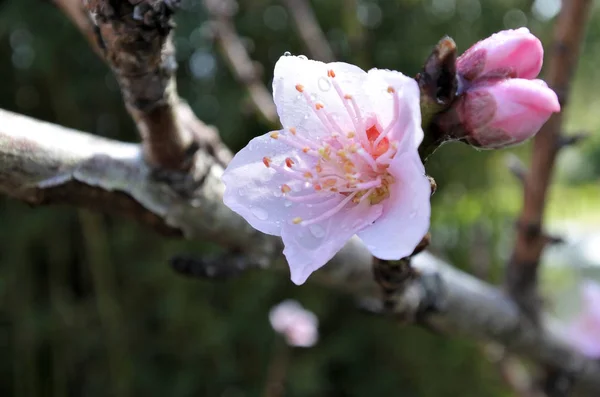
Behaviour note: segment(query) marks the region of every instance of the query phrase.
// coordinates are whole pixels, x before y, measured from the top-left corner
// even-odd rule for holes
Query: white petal
[[[227,206],[240,215],[253,227],[261,232],[273,235],[280,235],[281,224],[290,218],[289,203],[285,199],[281,191],[281,185],[287,184],[298,194],[314,193],[314,188],[307,189],[302,180],[296,180],[277,172],[272,168],[267,168],[263,162],[263,157],[268,156],[276,164],[282,164],[287,156],[298,162],[303,161],[307,164],[314,160],[293,148],[269,137],[268,133],[250,141],[248,145],[235,155],[222,176],[222,180],[225,186],[224,202]]]
[[[282,125],[286,128],[295,127],[299,134],[312,138],[318,138],[332,133],[316,115],[314,107],[309,104],[304,96],[296,89],[296,85],[302,85],[304,90],[312,99],[313,103],[319,102],[325,105],[321,113],[328,112],[345,133],[355,130],[350,117],[344,105],[344,101],[338,94],[328,76],[328,71],[332,69],[335,73],[335,80],[340,87],[344,94],[351,94],[358,104],[363,115],[372,112],[363,89],[363,82],[366,81],[367,75],[363,70],[356,66],[340,62],[326,64],[321,62],[295,56],[282,56],[275,65],[273,84],[273,96]]]
[[[429,229],[430,217],[430,184],[424,173],[424,168],[416,152],[398,155],[391,164],[389,170],[396,180],[391,186],[390,198],[383,202],[384,208],[382,216],[372,225],[366,228],[358,234],[372,254],[380,259],[391,260],[397,260],[410,255]]]
[[[366,201],[358,205],[344,209],[328,219],[315,224],[306,226],[287,223],[282,228],[282,238],[285,245],[284,253],[290,267],[292,281],[296,284],[303,284],[311,273],[315,271],[327,263],[344,245],[352,236],[370,224],[382,214],[382,205],[371,205]],[[292,209],[293,213],[305,219],[318,216],[328,209],[335,206],[336,200],[331,204],[326,206],[300,207]]]

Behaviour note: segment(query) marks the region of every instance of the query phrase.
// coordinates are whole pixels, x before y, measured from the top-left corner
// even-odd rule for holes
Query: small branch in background
[[[53,0],[52,2],[73,22],[85,37],[96,54],[102,57],[103,53],[99,45],[99,38],[97,29],[84,7],[83,1],[75,0]]]
[[[514,393],[518,397],[546,397],[537,384],[536,380],[531,376],[528,370],[519,359],[508,353],[504,347],[493,344],[488,344],[484,346],[484,353],[488,358],[496,367],[501,377],[506,384]]]
[[[560,135],[558,142],[558,150],[567,147],[571,146],[576,145],[588,138],[591,134],[587,132],[580,132],[575,134],[567,135]]]
[[[523,187],[526,181],[528,172],[527,168],[520,158],[514,154],[510,153],[505,158],[505,162],[507,167],[513,176],[520,182]]]
[[[213,32],[219,46],[221,52],[238,81],[246,87],[251,101],[257,113],[266,121],[271,124],[276,124],[278,120],[276,109],[272,99],[272,95],[261,80],[260,66],[254,63],[248,53],[232,22],[232,18],[236,11],[238,6],[236,2],[232,0],[204,0],[205,7],[211,16]]]
[[[226,280],[240,276],[247,270],[260,268],[256,263],[251,262],[250,258],[242,254],[227,253],[223,254],[217,254],[207,255],[200,257],[189,255],[179,255],[170,259],[170,265],[176,272],[187,277],[204,279],[219,280]]]
[[[540,304],[537,287],[539,261],[543,249],[548,241],[543,234],[543,218],[548,188],[550,184],[555,161],[559,149],[564,146],[560,144],[561,140],[562,122],[571,80],[576,67],[592,1],[588,0],[573,0],[563,2],[561,11],[556,23],[553,50],[550,60],[547,76],[547,84],[556,91],[563,112],[554,114],[535,137],[530,171],[525,178],[524,189],[524,204],[519,220],[515,246],[507,267],[506,282],[508,291],[527,315],[537,321]]]
[[[335,56],[319,23],[311,6],[309,0],[282,0],[288,9],[293,19],[296,26],[297,32],[307,49],[311,58],[324,62],[331,62],[335,61]]]

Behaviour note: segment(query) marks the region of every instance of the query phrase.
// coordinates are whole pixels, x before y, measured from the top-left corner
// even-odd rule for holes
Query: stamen
[[[262,160],[264,165],[268,168],[270,167],[272,160],[268,157],[264,156]]]
[[[399,122],[400,118],[400,102],[398,96],[395,91],[393,87],[388,87],[388,92],[393,95],[393,104],[394,108],[393,113],[393,117],[389,124],[385,129],[376,139],[373,143],[373,148],[377,148],[382,139],[386,137],[395,125]]]
[[[292,202],[303,202],[312,200],[317,199],[321,199],[321,201],[326,193],[322,193],[316,192],[315,193],[299,196],[286,196],[286,199]],[[325,196],[327,201],[328,200],[334,197],[336,195],[330,194],[329,193],[329,197]]]
[[[354,192],[348,196],[337,205],[331,209],[323,213],[319,216],[315,218],[305,221],[301,221],[301,223],[304,227],[327,219],[334,215],[344,208],[357,194],[359,192]]]
[[[304,86],[300,84],[297,84],[295,87],[297,91],[302,93],[304,90]]]
[[[270,137],[273,139],[278,139],[279,137],[279,131],[274,131],[270,133]]]
[[[295,224],[300,224],[302,222],[302,218],[298,217],[295,218],[291,221]]]
[[[290,186],[286,184],[283,184],[281,187],[281,189],[282,193],[286,194],[290,192],[291,190]]]
[[[292,168],[292,165],[296,163],[289,157],[285,159],[285,163],[287,167]]]
[[[378,170],[378,166],[377,164],[370,154],[368,154],[363,148],[359,148],[356,153],[360,156],[361,160],[362,159],[369,165],[370,165],[374,172]]]

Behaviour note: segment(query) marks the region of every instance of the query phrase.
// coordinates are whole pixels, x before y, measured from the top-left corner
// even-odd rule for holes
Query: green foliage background
[[[268,325],[268,308],[285,298],[294,297],[317,314],[321,322],[321,338],[316,348],[292,350],[286,383],[287,396],[456,396],[469,397],[510,395],[492,364],[482,354],[482,346],[473,341],[439,336],[417,328],[399,326],[358,312],[351,298],[313,285],[294,287],[286,276],[262,272],[226,282],[206,282],[186,279],[173,273],[166,262],[172,255],[184,252],[202,254],[210,245],[166,239],[129,221],[69,208],[33,208],[0,197],[0,396],[200,396],[247,397],[264,395],[267,372],[280,342]],[[119,90],[111,74],[69,22],[51,3],[37,0],[0,1],[0,107],[100,135],[128,141],[137,141],[136,132],[122,105]],[[312,4],[338,58],[361,66],[396,69],[413,76],[439,38],[449,33],[462,49],[498,30],[526,25],[547,44],[551,38],[552,21],[538,21],[531,12],[532,1],[444,0],[312,0]],[[511,226],[520,201],[519,187],[508,176],[503,159],[507,152],[479,152],[458,144],[442,148],[427,167],[440,188],[433,201],[434,250],[465,269],[499,283],[512,240]],[[208,33],[207,16],[199,0],[185,0],[177,18],[176,39],[179,63],[179,91],[203,120],[218,127],[225,141],[236,151],[269,128],[251,110],[245,92],[220,57]],[[276,0],[242,0],[235,21],[240,34],[246,39],[252,57],[264,67],[264,80],[268,85],[274,63],[283,52],[305,53],[285,8]],[[582,150],[570,149],[560,168],[560,182],[553,191],[549,217],[589,217],[596,207],[597,190],[589,187],[600,171],[600,135],[594,134]],[[567,131],[582,129],[593,132],[600,123],[597,64],[600,56],[600,15],[594,13],[573,95]],[[510,151],[527,158],[529,144]]]

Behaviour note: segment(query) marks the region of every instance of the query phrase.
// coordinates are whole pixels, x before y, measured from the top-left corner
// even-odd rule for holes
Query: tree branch
[[[220,50],[239,82],[244,85],[257,112],[263,119],[272,124],[276,124],[278,121],[276,109],[270,93],[261,80],[257,65],[253,62],[248,53],[231,20],[232,14],[236,8],[232,0],[204,0],[205,7],[213,19],[213,33],[219,45]]]
[[[187,186],[195,186],[186,197],[177,193],[168,185],[157,179],[142,159],[140,147],[93,136],[5,111],[0,111],[0,192],[32,204],[67,204],[129,216],[146,223],[161,231],[203,241],[211,241],[221,245],[228,252],[238,252],[244,255],[229,255],[237,267],[287,269],[283,258],[280,239],[256,231],[223,204],[222,165],[202,149],[197,152]],[[412,258],[412,265],[418,273],[394,300],[391,312],[403,318],[419,318],[419,323],[469,337],[494,341],[529,358],[572,374],[584,390],[600,394],[600,362],[587,359],[568,347],[552,322],[543,322],[540,328],[521,315],[517,306],[499,290],[425,253]],[[326,266],[314,275],[324,284],[362,296],[371,296],[373,301],[381,303],[379,286],[374,282],[370,252],[355,238]]]
[[[524,187],[524,205],[519,219],[515,247],[508,265],[506,282],[508,290],[521,306],[525,312],[535,318],[540,305],[537,289],[537,278],[540,257],[543,249],[548,240],[543,233],[543,216],[548,188],[550,184],[556,156],[560,148],[563,115],[566,108],[571,79],[575,71],[591,3],[591,0],[572,0],[564,2],[555,27],[554,44],[547,75],[547,83],[557,93],[563,112],[553,114],[534,139],[531,167],[525,178]]]
[[[322,30],[310,5],[309,0],[282,0],[287,7],[295,23],[297,32],[304,43],[308,51],[311,58],[327,63],[335,61],[335,56]]]

